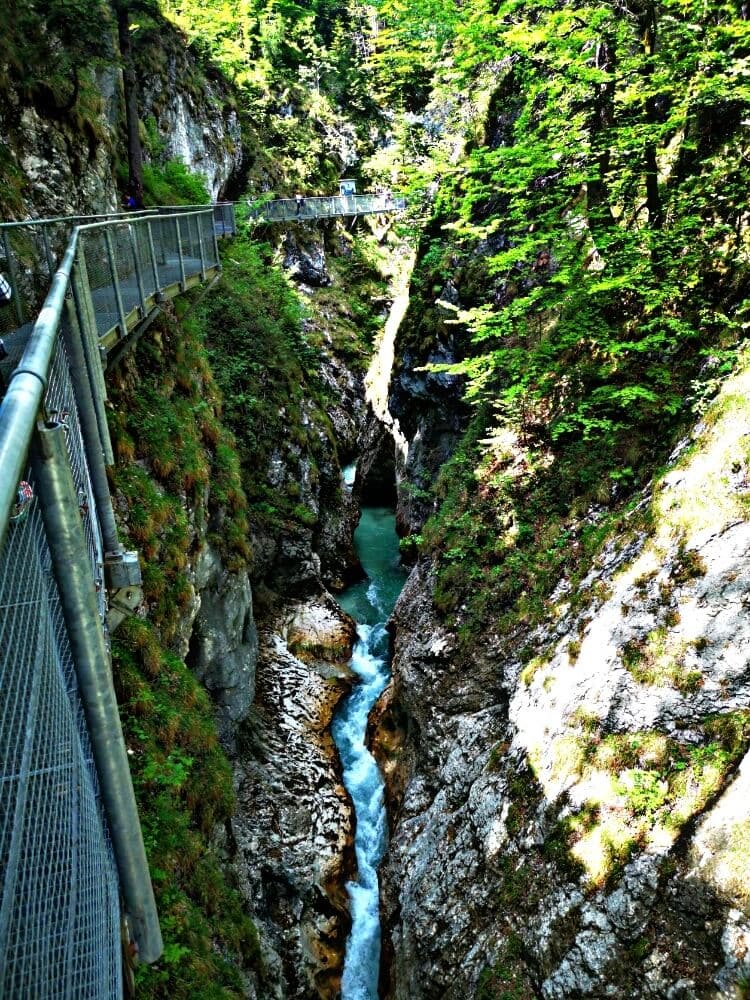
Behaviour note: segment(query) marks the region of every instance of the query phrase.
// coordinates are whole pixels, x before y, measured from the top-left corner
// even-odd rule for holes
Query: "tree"
[[[158,14],[157,0],[112,0],[117,25],[119,46],[122,69],[128,156],[129,189],[140,206],[142,202],[144,189],[143,170],[143,150],[140,135],[140,125],[138,109],[138,88],[133,59],[131,36],[133,14],[140,13],[152,16]]]

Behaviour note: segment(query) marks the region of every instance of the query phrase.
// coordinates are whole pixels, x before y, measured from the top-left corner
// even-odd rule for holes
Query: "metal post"
[[[48,228],[46,225],[42,225],[43,240],[46,258],[50,277],[55,273],[55,264],[50,245],[49,238]]]
[[[218,239],[216,231],[216,226],[212,227],[213,231],[214,260],[217,266],[220,264],[220,259],[219,246]]]
[[[180,274],[180,281],[182,289],[184,290],[186,283],[186,277],[184,259],[182,248],[180,224],[178,215],[174,217],[179,262]]]
[[[206,260],[205,253],[202,230],[202,225],[204,220],[209,218],[207,213],[196,214],[196,224],[198,236],[199,251],[201,266],[201,280],[205,281],[206,277]],[[213,211],[211,214],[211,224],[213,229]]]
[[[131,249],[133,256],[136,279],[138,287],[142,316],[146,316],[146,298],[142,272],[139,258],[137,242],[133,226],[132,224],[128,224],[127,228],[128,230]]]
[[[147,228],[151,262],[153,272],[154,280],[155,293],[158,294],[161,286],[154,242],[152,228],[152,224],[149,219],[146,224]]]
[[[124,340],[128,334],[127,324],[120,287],[116,264],[115,254],[110,231],[107,227],[104,231],[107,253],[119,320],[121,331],[121,336]]]
[[[3,243],[8,271],[8,277],[12,292],[12,300],[14,304],[14,308],[19,326],[24,325],[25,319],[23,306],[19,292],[19,285],[15,257],[11,249],[8,233],[8,229],[3,229]]]
[[[67,351],[68,361],[96,506],[97,517],[100,524],[104,553],[119,552],[123,549],[119,541],[106,472],[105,459],[94,400],[94,385],[89,376],[83,345],[81,328],[73,299],[66,298],[67,324],[63,324],[63,335]]]
[[[104,460],[107,465],[114,465],[114,456],[109,432],[104,404],[106,398],[106,387],[99,349],[95,312],[91,297],[85,258],[82,248],[80,244],[72,271],[71,282],[82,338],[82,343],[97,420]]]
[[[108,653],[98,610],[85,538],[78,509],[77,497],[66,450],[63,425],[57,424],[38,429],[33,452],[34,469],[39,489],[39,500],[51,553],[53,570],[58,583],[62,610],[69,639],[101,789],[102,799],[109,824],[125,907],[131,919],[140,960],[148,963],[156,961],[162,953],[163,945],[112,679]]]

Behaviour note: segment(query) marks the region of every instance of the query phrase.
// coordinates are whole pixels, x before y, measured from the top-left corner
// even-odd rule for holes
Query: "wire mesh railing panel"
[[[30,498],[16,509],[0,559],[0,732],[0,868],[4,872],[0,905],[0,996],[41,1000],[121,998],[119,884],[98,798],[98,787],[49,554],[31,472],[26,471],[24,483]]]
[[[107,227],[105,241],[111,248],[116,283],[115,291],[120,295],[125,315],[129,314],[131,310],[138,307],[141,303],[136,264],[136,258],[134,253],[132,236],[134,223],[120,223]]]
[[[315,219],[368,214],[384,214],[404,210],[407,201],[403,198],[395,198],[389,194],[374,194],[372,195],[354,195],[320,196],[298,199],[277,199],[258,206],[250,207],[250,216],[260,221],[271,222]]]
[[[206,268],[218,265],[217,254],[217,237],[215,231],[215,225],[214,218],[210,215],[203,215],[199,217],[199,222],[201,237],[201,241],[205,264]]]
[[[60,547],[46,536],[37,489],[27,457],[16,452],[14,471],[25,461],[0,554],[0,954],[0,996],[22,1000],[112,1000],[121,999],[120,890],[110,832],[102,807],[97,769],[78,682],[86,657],[74,664],[66,620],[75,604],[67,603],[64,615],[58,587]],[[158,216],[118,218],[78,230],[78,256],[74,240],[61,247],[64,219],[26,226],[0,226],[0,270],[13,271],[14,305],[0,309],[0,399],[22,357],[36,316],[62,257],[62,266],[37,325],[34,349],[23,360],[47,387],[43,410],[47,419],[62,424],[73,481],[80,515],[101,623],[106,614],[101,530],[65,343],[76,355],[78,326],[68,331],[65,324],[81,317],[91,359],[93,326],[101,336],[119,326],[124,335],[127,315],[156,293],[218,264],[215,234],[215,211],[206,209],[179,218]],[[138,880],[134,912],[142,912],[141,899],[150,907],[146,952],[157,958],[162,945],[145,861],[119,840],[118,858],[128,857]],[[22,425],[4,409],[0,432],[10,440],[27,441],[36,415],[33,395]],[[113,810],[112,787],[130,787],[125,756],[115,785],[105,764],[108,809]],[[126,826],[140,837],[134,801]],[[67,312],[65,294],[71,295],[71,279],[76,311]],[[103,459],[92,441],[92,463]],[[92,466],[100,490],[101,468]],[[91,433],[91,411],[86,411],[88,437]],[[100,738],[96,758],[102,769]],[[54,570],[49,546],[56,552]]]
[[[86,457],[74,392],[62,338],[58,337],[50,374],[46,398],[46,409],[49,417],[62,423],[65,428],[69,459],[77,496],[82,525],[84,530],[100,616],[104,620],[106,610],[101,532],[96,513],[96,504]]]
[[[166,287],[172,283],[181,281],[180,260],[180,236],[181,232],[178,221],[170,216],[161,220],[162,228],[162,244],[164,248],[164,265],[162,285]]]
[[[237,230],[234,204],[230,202],[214,203],[213,210],[213,214],[214,232],[216,236],[225,236],[236,235]]]
[[[81,251],[86,264],[87,278],[96,320],[97,331],[101,337],[117,325],[120,319],[115,288],[106,245],[105,231],[101,229],[86,230],[81,236]]]
[[[0,270],[11,285],[13,296],[11,303],[0,311],[0,335],[34,318],[41,307],[50,284],[55,263],[45,248],[46,227],[23,226],[3,227],[0,233]]]
[[[145,297],[153,295],[158,289],[158,284],[154,270],[149,241],[149,226],[148,221],[133,225],[132,229],[135,255],[137,260]]]
[[[199,216],[195,213],[189,213],[180,220],[184,264],[187,277],[201,272],[201,266],[199,232]]]

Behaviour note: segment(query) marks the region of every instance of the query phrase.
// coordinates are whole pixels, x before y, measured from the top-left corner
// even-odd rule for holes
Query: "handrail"
[[[71,236],[61,264],[55,273],[51,287],[31,333],[19,365],[13,372],[0,406],[0,468],[4,469],[0,487],[0,548],[4,541],[17,484],[21,476],[21,470],[30,442],[35,420],[40,408],[43,393],[46,388],[50,362],[74,265],[81,234],[107,229],[113,225],[128,224],[139,220],[131,214],[114,220],[107,220],[76,226]],[[151,214],[145,218],[175,219],[183,212],[156,216]],[[212,206],[202,206],[201,213],[213,212]]]
[[[52,282],[35,319],[3,335],[12,349],[5,370],[22,349],[20,359],[8,377],[0,408],[0,583],[6,607],[3,658],[0,669],[14,711],[0,711],[0,756],[7,793],[16,797],[9,862],[13,870],[0,897],[0,993],[24,983],[25,996],[41,988],[25,958],[28,950],[12,951],[9,927],[27,904],[55,914],[55,920],[40,924],[31,951],[48,948],[60,915],[54,902],[36,897],[27,901],[18,876],[29,864],[18,849],[26,809],[51,808],[48,798],[35,807],[26,793],[29,772],[16,764],[18,741],[26,748],[42,745],[31,725],[50,728],[50,717],[14,689],[25,675],[32,676],[36,691],[57,677],[63,663],[73,664],[92,753],[119,878],[108,875],[106,893],[117,902],[117,879],[141,960],[152,963],[161,955],[162,942],[125,747],[114,696],[104,622],[105,602],[99,583],[103,572],[111,599],[107,622],[114,628],[140,584],[137,555],[122,551],[108,493],[105,464],[112,461],[106,421],[101,351],[145,327],[164,300],[220,272],[217,236],[236,230],[233,208],[209,206],[79,217],[54,268],[54,248],[17,230],[25,226],[36,232],[63,220],[5,224],[0,246],[33,305],[35,287],[49,276]],[[71,785],[50,786],[55,806],[84,794],[72,768],[87,769],[87,760],[79,755],[71,766]],[[38,633],[24,617],[29,587],[45,605]],[[119,939],[103,916],[98,933],[118,965]],[[20,484],[44,520],[19,512]],[[68,736],[65,745],[71,762],[84,737]],[[59,601],[65,628],[51,624],[54,604]],[[87,836],[107,844],[105,833],[89,824]],[[68,946],[80,959],[90,940]],[[63,701],[75,695],[54,681]],[[37,260],[29,262],[28,247],[38,250]],[[100,962],[100,956],[86,952],[86,962]],[[69,725],[78,726],[80,707]],[[96,808],[87,821],[98,824]],[[65,930],[75,937],[76,924]]]
[[[47,384],[50,363],[78,244],[79,230],[77,226],[73,233],[62,263],[55,276],[19,365],[14,372],[0,405],[0,467],[4,471],[0,482],[0,549],[4,543],[17,486],[28,451],[35,422]]]
[[[75,222],[82,225],[87,224],[82,220],[93,219],[106,221],[137,217],[143,215],[151,215],[159,213],[157,208],[146,208],[133,211],[118,211],[98,213],[83,215],[74,215],[55,217],[47,217],[24,220],[15,220],[8,222],[0,222],[0,230],[21,227],[41,226],[69,222]],[[210,206],[201,206],[205,208]]]

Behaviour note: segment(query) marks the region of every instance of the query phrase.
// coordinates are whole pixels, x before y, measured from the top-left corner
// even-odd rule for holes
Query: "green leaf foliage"
[[[616,4],[472,0],[453,18],[448,10],[439,32],[427,19],[429,3],[382,3],[384,17],[396,20],[392,35],[419,52],[429,39],[430,116],[445,107],[443,130],[453,130],[452,142],[435,140],[418,161],[432,205],[413,282],[414,302],[401,335],[402,350],[425,360],[447,351],[455,361],[431,366],[434,373],[459,381],[476,412],[469,436],[434,492],[442,508],[423,530],[422,551],[431,553],[440,569],[436,603],[471,631],[459,610],[468,600],[476,624],[492,612],[524,624],[543,612],[544,599],[559,578],[584,563],[592,532],[580,533],[580,515],[593,505],[601,528],[610,508],[669,451],[674,433],[689,419],[702,381],[742,338],[748,322],[746,192],[750,183],[750,26],[733,3],[702,4],[691,0],[631,0]],[[463,93],[485,112],[480,124],[462,110]],[[442,304],[448,282],[459,304],[449,313]],[[383,59],[400,58],[386,35]]]

